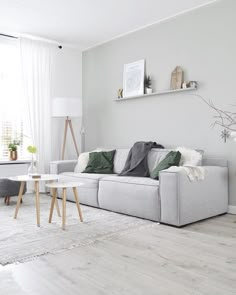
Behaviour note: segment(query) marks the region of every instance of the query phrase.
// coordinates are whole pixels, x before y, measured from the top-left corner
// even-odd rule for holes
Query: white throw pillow
[[[89,152],[86,152],[82,153],[79,155],[78,162],[74,170],[74,172],[78,173],[82,173],[85,169],[87,166],[89,159]]]
[[[176,150],[180,152],[181,154],[180,166],[201,166],[202,162],[202,157],[201,153],[200,153],[195,150],[190,149],[183,147],[178,147]]]

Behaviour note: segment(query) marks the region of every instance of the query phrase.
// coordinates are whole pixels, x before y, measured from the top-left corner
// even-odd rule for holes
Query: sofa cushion
[[[155,179],[159,179],[159,172],[166,169],[170,168],[172,166],[179,166],[180,161],[181,157],[181,153],[178,151],[170,151],[166,156],[157,166],[150,174],[151,178]]]
[[[175,149],[181,153],[181,157],[180,166],[201,166],[202,164],[202,153],[196,150],[191,149],[183,147],[177,147],[179,148]]]
[[[59,181],[65,181],[80,182],[84,184],[78,188],[78,191],[79,197],[81,204],[83,204],[91,206],[98,207],[98,189],[99,179],[103,178],[107,174],[93,174],[79,173],[69,172],[65,172],[60,174],[61,178]],[[67,191],[67,199],[74,202],[74,198],[73,191],[69,189]],[[61,193],[59,190],[59,197],[61,197]]]
[[[108,176],[102,177],[102,180],[105,181],[113,182],[130,184],[139,185],[153,186],[157,187],[159,185],[159,181],[152,179],[148,177],[141,177],[123,176],[119,176],[115,175],[113,176]]]
[[[150,175],[151,173],[158,165],[167,155],[170,151],[173,151],[173,149],[153,149],[149,152],[148,157],[148,163],[149,171]]]
[[[74,172],[78,173],[82,173],[86,168],[88,164],[89,160],[89,154],[92,152],[98,151],[102,151],[102,149],[95,149],[97,150],[93,150],[89,152],[85,152],[81,153],[80,154],[78,158],[78,161],[75,167]]]
[[[70,181],[76,181],[81,182],[85,185],[83,186],[92,187],[98,187],[98,183],[100,179],[108,175],[106,174],[102,174],[84,173],[66,172],[63,173],[62,173],[59,175],[63,178],[59,179],[59,181],[62,181],[66,179],[70,179]]]
[[[79,173],[83,172],[86,168],[89,160],[89,152],[83,152],[85,153],[81,153],[79,156],[77,165],[75,167],[74,172]]]
[[[119,174],[123,169],[124,168],[127,157],[128,157],[129,149],[117,149],[116,152],[114,159],[114,173]]]
[[[149,152],[148,157],[148,162],[149,172],[153,171],[156,166],[162,161],[169,152],[174,150],[176,149],[153,149]],[[113,170],[115,174],[120,174],[123,169],[130,149],[116,149],[116,151],[114,159],[114,166]],[[99,148],[95,150],[98,151],[102,151],[100,150],[109,151],[114,149],[103,148]],[[203,156],[203,151],[197,150],[196,151],[200,152]],[[79,170],[77,168],[75,172],[82,172]]]
[[[113,151],[107,151],[93,152],[89,153],[89,161],[87,166],[83,173],[94,173],[98,174],[102,173],[107,174],[112,174],[113,172],[113,165],[114,157],[116,150],[111,150]]]
[[[148,162],[149,172],[150,172],[157,166],[160,161],[164,159],[167,154],[172,150],[170,149],[153,149],[149,152],[148,157]],[[114,173],[120,174],[123,169],[128,156],[129,152],[130,149],[117,149],[116,152],[114,159]]]
[[[105,209],[117,212],[134,216],[148,219],[156,221],[160,221],[160,201],[158,192],[159,188],[159,181],[144,177],[132,177],[114,176],[105,177],[99,180],[98,200],[99,207]]]
[[[149,152],[148,157],[148,165],[150,174],[157,166],[167,155],[168,153],[172,151],[176,151],[176,149],[153,149]],[[194,150],[199,153],[203,156],[204,152],[204,151],[195,149],[197,150]],[[199,165],[201,165],[202,164],[200,160],[198,164]],[[181,154],[181,150],[179,150],[180,152]]]

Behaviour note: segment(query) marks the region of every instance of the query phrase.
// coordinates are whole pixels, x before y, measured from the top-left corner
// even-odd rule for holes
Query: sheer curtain
[[[51,158],[51,151],[52,147],[51,138],[51,76],[53,63],[55,54],[56,46],[50,43],[23,38],[20,38],[20,49],[22,73],[23,85],[23,93],[26,100],[27,109],[25,113],[28,117],[29,126],[32,142],[32,144],[36,146],[38,150],[37,155],[36,154],[38,169],[39,173],[49,173],[49,165]]]
[[[30,136],[27,132],[28,130],[25,118],[25,107],[22,92],[21,67],[19,50],[18,45],[18,40],[4,37],[0,37],[0,159],[8,159],[8,144],[14,140],[22,142],[18,148],[18,155],[19,159],[29,158],[26,148],[29,144],[30,140]]]

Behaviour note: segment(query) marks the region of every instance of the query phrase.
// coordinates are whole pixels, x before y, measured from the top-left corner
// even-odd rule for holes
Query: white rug
[[[137,230],[142,227],[149,227],[156,223],[149,221],[86,206],[81,206],[83,214],[84,222],[80,222],[77,211],[76,204],[71,202],[67,202],[67,209],[66,230],[61,230],[61,218],[58,217],[55,209],[51,225],[48,220],[51,198],[42,194],[40,198],[41,210],[41,227],[36,227],[36,218],[35,199],[33,195],[26,195],[18,213],[18,217],[15,221],[13,217],[16,204],[16,198],[11,198],[11,206],[4,206],[4,199],[0,199],[0,264],[4,265],[16,262],[21,262],[29,260],[37,256],[44,255],[48,253],[53,253],[93,243],[114,235],[126,234],[130,231]],[[61,207],[61,201],[59,200],[60,209]]]

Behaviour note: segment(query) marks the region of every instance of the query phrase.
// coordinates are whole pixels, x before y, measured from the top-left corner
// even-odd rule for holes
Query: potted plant
[[[9,155],[9,159],[13,161],[17,160],[18,157],[17,152],[18,146],[20,145],[20,141],[18,140],[14,140],[8,144]]]
[[[151,78],[148,74],[148,76],[145,76],[144,82],[145,92],[147,94],[151,94],[152,92],[152,87],[151,89],[152,83]]]
[[[37,150],[38,149],[34,146],[29,146],[28,145],[27,150],[31,155],[31,163],[28,169],[28,175],[33,175],[37,174],[37,168],[35,164],[34,158],[34,154],[36,154]]]

